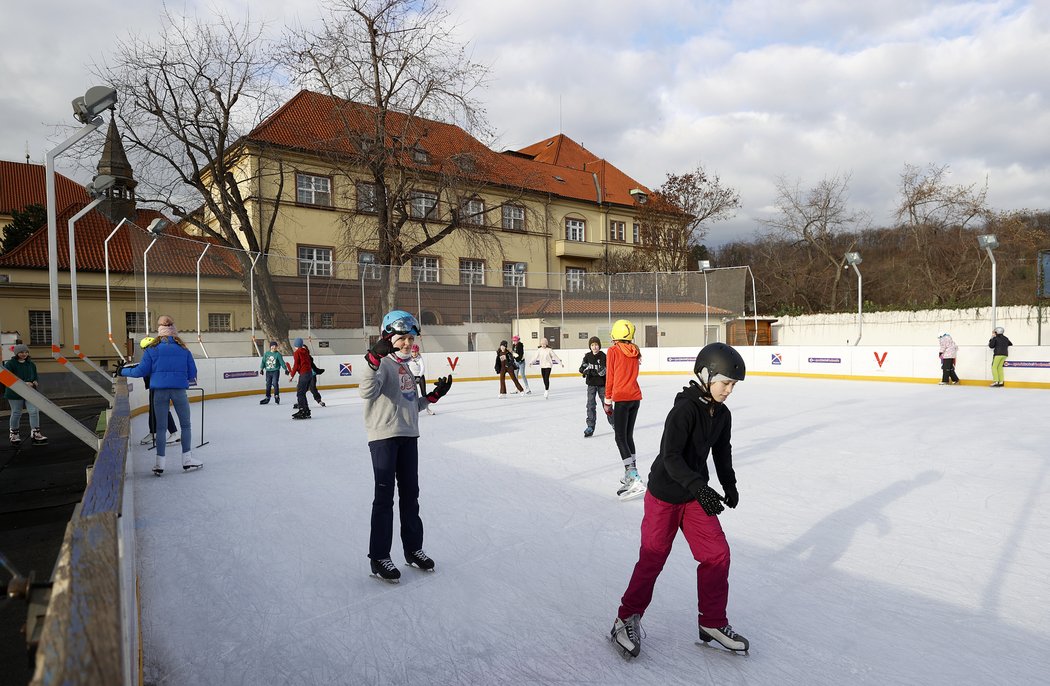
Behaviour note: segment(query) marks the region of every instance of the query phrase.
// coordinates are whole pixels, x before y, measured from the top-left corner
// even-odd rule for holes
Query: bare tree
[[[244,151],[240,138],[280,101],[280,92],[275,83],[271,44],[263,37],[262,28],[218,15],[203,19],[180,17],[165,9],[158,38],[150,39],[133,35],[115,44],[112,64],[94,68],[98,75],[112,84],[121,93],[119,118],[139,175],[139,199],[161,205],[169,213],[199,229],[201,233],[234,250],[246,290],[253,252],[262,256],[255,265],[254,285],[259,323],[267,338],[286,342],[290,325],[279,301],[267,263],[281,196],[279,190],[267,222],[260,226],[251,207],[265,174],[275,174],[280,186],[283,175],[280,163],[257,166],[261,171],[247,174],[241,158]]]
[[[844,245],[840,238],[864,228],[869,219],[862,212],[851,210],[848,205],[848,191],[850,176],[846,174],[823,178],[814,188],[803,191],[799,182],[790,183],[782,177],[777,180],[776,187],[777,196],[775,202],[779,214],[763,222],[783,237],[806,249],[807,258],[800,272],[810,275],[822,285],[822,303],[834,310],[839,304],[839,288],[845,262],[844,254],[854,246],[853,239]]]
[[[718,175],[709,176],[701,165],[694,170],[681,175],[669,173],[651,200],[640,207],[639,216],[643,244],[648,247],[648,268],[653,271],[680,271],[696,267],[691,263],[695,248],[700,246],[707,234],[708,223],[731,218],[741,202],[737,190],[723,185]]]
[[[361,192],[367,193],[367,213],[348,213],[346,249],[350,254],[359,249],[375,250],[380,264],[401,266],[454,234],[477,252],[499,249],[498,239],[485,215],[494,208],[484,207],[479,195],[491,179],[521,182],[521,170],[468,135],[462,138],[475,147],[446,152],[428,144],[435,121],[450,122],[470,133],[484,130],[483,112],[472,93],[483,84],[488,69],[472,61],[463,46],[455,42],[447,13],[429,0],[329,0],[320,29],[295,29],[286,40],[285,60],[304,85],[345,101],[340,111],[347,141],[330,160],[351,180],[365,181],[367,187],[358,186],[358,209],[362,209]],[[396,304],[399,269],[383,270],[382,310],[392,309]]]

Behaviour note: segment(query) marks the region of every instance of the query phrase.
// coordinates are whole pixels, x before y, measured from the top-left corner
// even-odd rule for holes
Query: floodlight
[[[91,198],[99,198],[107,190],[113,187],[117,181],[116,177],[109,175],[100,174],[95,176],[92,181],[84,187]]]
[[[117,89],[105,86],[96,86],[88,89],[84,96],[75,98],[72,102],[74,117],[83,124],[89,124],[105,110],[114,108],[117,102]]]
[[[526,272],[527,268],[527,263],[521,262],[516,262],[513,266],[514,273],[518,274],[522,274]]]
[[[153,219],[146,230],[156,237],[161,236],[167,227],[172,223],[161,217]]]
[[[985,249],[996,249],[1000,246],[996,236],[997,235],[991,234],[978,235],[978,243],[980,248]]]
[[[859,252],[845,252],[845,257],[847,264],[852,265],[858,265],[863,262],[862,258]]]
[[[702,271],[706,270],[711,268],[711,260],[698,260],[698,268]]]

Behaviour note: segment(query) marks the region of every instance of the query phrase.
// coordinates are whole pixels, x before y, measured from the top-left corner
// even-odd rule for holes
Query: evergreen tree
[[[0,254],[6,254],[22,243],[37,230],[47,222],[47,216],[45,207],[38,204],[27,205],[23,210],[12,210],[13,222],[5,229],[0,246]]]

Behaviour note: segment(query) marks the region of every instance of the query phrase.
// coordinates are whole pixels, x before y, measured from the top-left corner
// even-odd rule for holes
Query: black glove
[[[437,380],[433,389],[425,398],[431,403],[435,403],[448,393],[453,381],[453,377],[450,375],[446,377],[441,377]]]
[[[736,507],[739,501],[739,494],[735,485],[724,486],[725,494],[724,502],[726,506],[732,509]]]
[[[395,351],[390,337],[383,336],[373,344],[365,356],[367,364],[374,370],[378,370],[381,362],[382,358]]]
[[[695,494],[696,499],[703,509],[706,514],[710,516],[715,516],[719,514],[724,510],[721,496],[713,489],[704,484]]]
[[[121,371],[126,364],[126,360],[119,360],[115,365],[113,372],[114,378],[118,378],[122,376]]]

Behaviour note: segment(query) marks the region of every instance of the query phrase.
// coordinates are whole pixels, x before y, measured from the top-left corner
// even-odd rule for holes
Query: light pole
[[[520,311],[519,288],[524,278],[524,274],[527,268],[527,264],[523,262],[516,262],[513,266],[514,281],[515,287],[516,311],[515,324],[517,328],[517,334],[520,338]]]
[[[79,321],[75,233],[74,228],[76,222],[92,210],[105,199],[104,192],[113,186],[118,181],[115,177],[107,175],[98,175],[85,187],[88,193],[93,199],[90,203],[68,220],[68,240],[71,298],[73,350],[75,355],[101,374],[107,373],[88,358],[80,351],[79,338]]]
[[[846,252],[845,259],[848,265],[853,267],[858,279],[858,312],[857,316],[858,330],[858,334],[854,345],[859,345],[862,335],[862,275],[857,266],[863,262],[862,258],[859,252]]]
[[[993,330],[997,325],[997,312],[996,308],[997,300],[997,293],[996,262],[993,250],[999,247],[999,243],[995,234],[986,234],[977,236],[979,247],[985,249],[991,262],[992,268],[992,316]]]
[[[85,95],[73,100],[74,117],[85,126],[46,154],[45,176],[47,212],[49,274],[49,285],[52,351],[52,356],[57,358],[60,352],[61,342],[61,323],[59,309],[57,241],[57,206],[55,182],[55,159],[63,152],[102,125],[103,121],[101,113],[116,106],[117,98],[115,89],[102,86],[89,88]]]
[[[153,238],[143,254],[144,305],[145,328],[148,332],[150,325],[148,299],[148,254],[159,239],[169,222],[167,220],[158,217],[151,222],[147,230]]]
[[[708,260],[698,260],[698,265],[704,278],[705,294],[705,315],[704,338],[704,344],[706,345],[708,341],[709,321],[708,293],[707,270],[711,268],[711,262]]]

